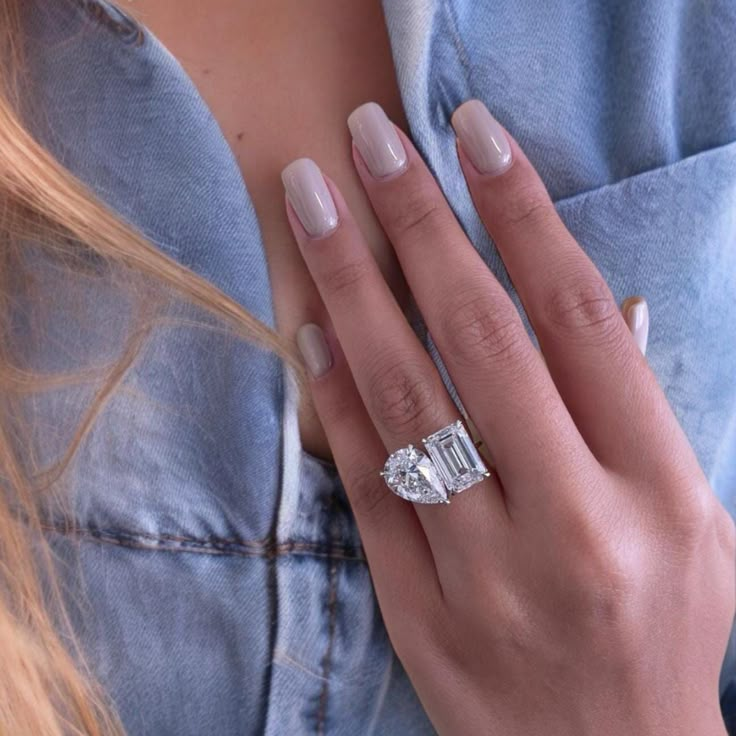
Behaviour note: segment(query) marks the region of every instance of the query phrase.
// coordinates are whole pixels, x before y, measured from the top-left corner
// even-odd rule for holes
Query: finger
[[[515,504],[514,493],[530,507],[544,509],[552,500],[539,497],[538,488],[549,480],[550,469],[559,469],[559,457],[592,461],[540,357],[528,337],[515,306],[462,231],[434,179],[408,139],[391,124],[377,105],[370,103],[357,109],[348,120],[354,140],[355,165],[376,213],[394,247],[410,287],[463,402],[491,454],[507,495],[507,503]],[[376,151],[388,148],[404,163],[388,176],[375,176],[369,166],[378,174],[384,174],[388,165],[376,166]]]
[[[308,369],[312,399],[325,432],[359,528],[361,538],[381,607],[386,612],[403,609],[426,610],[439,596],[437,574],[427,539],[412,506],[388,491],[379,474],[385,459],[385,449],[364,408],[339,345],[328,329],[327,336],[315,323],[301,327],[297,334],[297,343]]]
[[[622,314],[631,332],[633,338],[643,355],[646,355],[649,329],[649,317],[647,304],[643,297],[636,296],[626,298],[621,307]],[[481,453],[487,455],[488,451],[480,434],[470,418],[466,417],[469,431],[474,442]]]
[[[288,166],[283,175],[288,199],[287,213],[302,254],[327,309],[365,407],[388,452],[413,444],[459,418],[458,411],[448,394],[433,363],[409,325],[396,302],[337,188],[328,185],[314,162],[303,159]],[[490,479],[456,497],[449,507],[418,504],[416,510],[429,539],[441,578],[448,552],[472,550],[471,539],[487,541],[504,513],[500,489]],[[326,208],[330,213],[320,228],[316,214]]]
[[[459,107],[453,116],[461,164],[477,209],[491,235],[525,307],[558,390],[590,448],[602,463],[610,468],[633,470],[632,464],[638,461],[641,469],[672,452],[674,437],[681,434],[659,386],[634,342],[603,277],[560,220],[542,182],[525,155],[480,102],[473,100]]]

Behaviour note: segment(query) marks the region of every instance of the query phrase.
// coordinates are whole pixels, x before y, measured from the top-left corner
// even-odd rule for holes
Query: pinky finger
[[[400,612],[408,610],[426,611],[441,598],[435,563],[423,529],[412,504],[392,494],[380,476],[387,454],[384,445],[372,424],[355,385],[347,363],[332,330],[325,332],[317,324],[305,324],[297,331],[297,343],[309,373],[312,398],[357,522],[377,596],[389,630],[393,637],[391,622],[398,627],[407,617]]]

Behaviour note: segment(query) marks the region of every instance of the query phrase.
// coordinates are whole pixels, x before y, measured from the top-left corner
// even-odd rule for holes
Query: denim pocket
[[[732,143],[555,203],[568,227],[599,268],[619,300],[633,294],[643,294],[650,303],[651,325],[648,359],[698,455],[700,463],[732,512],[734,499],[724,496],[733,485],[736,435],[728,433],[736,415],[736,257],[736,143]]]

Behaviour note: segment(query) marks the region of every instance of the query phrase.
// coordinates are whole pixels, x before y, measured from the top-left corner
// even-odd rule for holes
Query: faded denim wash
[[[249,345],[223,345],[216,333],[172,329],[156,338],[103,415],[76,462],[74,535],[61,525],[49,532],[61,557],[79,547],[66,584],[79,602],[76,617],[95,672],[112,696],[131,736],[243,735],[418,736],[434,732],[387,640],[352,516],[334,468],[305,454],[299,446],[293,390],[277,358]],[[649,301],[652,324],[648,357],[717,492],[733,514],[736,484],[736,5],[730,0],[595,0],[539,2],[531,0],[383,0],[400,87],[413,138],[435,173],[458,217],[488,264],[512,293],[508,277],[473,208],[456,160],[450,114],[465,98],[480,97],[512,132],[542,174],[564,219],[620,298],[641,292]],[[266,323],[273,324],[271,295],[258,224],[233,153],[191,81],[154,36],[103,0],[31,0],[25,5],[33,89],[44,113],[35,118],[38,136],[64,164],[164,251],[213,282]],[[94,357],[98,348],[92,336],[68,329],[63,308],[69,298],[52,268],[39,267],[39,280],[59,307],[48,328],[66,349],[28,356],[50,369],[64,369],[71,356]],[[115,338],[125,306],[89,287],[100,331]],[[736,649],[731,650],[723,668],[721,704],[736,734]],[[65,427],[69,403],[61,396],[48,396],[41,407],[50,426]]]

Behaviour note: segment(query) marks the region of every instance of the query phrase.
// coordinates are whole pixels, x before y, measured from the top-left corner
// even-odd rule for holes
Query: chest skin
[[[191,77],[234,151],[258,217],[269,268],[277,327],[290,340],[303,322],[323,320],[325,313],[287,225],[280,171],[294,158],[306,156],[314,159],[341,188],[389,283],[399,296],[407,292],[392,250],[374,216],[354,170],[346,118],[360,104],[371,99],[381,104],[396,123],[406,129],[380,0],[346,3],[341,0],[273,0],[244,3],[240,0],[135,0],[131,12],[167,46]],[[331,453],[308,396],[300,408],[300,429],[304,449],[329,460]]]

